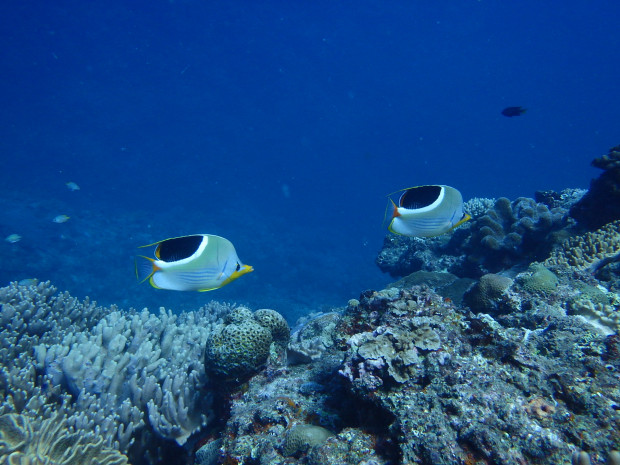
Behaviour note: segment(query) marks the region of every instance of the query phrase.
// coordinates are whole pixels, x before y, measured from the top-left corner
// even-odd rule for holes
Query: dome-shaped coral
[[[276,311],[262,308],[253,314],[248,308],[240,307],[232,311],[225,319],[225,323],[216,328],[207,342],[205,353],[205,366],[207,373],[223,376],[227,379],[242,378],[252,374],[262,367],[268,360],[272,343],[277,344],[279,348],[284,348],[288,343],[290,335],[290,329],[285,319]]]

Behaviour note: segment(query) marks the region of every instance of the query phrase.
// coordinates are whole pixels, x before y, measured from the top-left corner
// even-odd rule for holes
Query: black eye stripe
[[[239,269],[241,268],[239,263],[237,263],[236,270],[237,271],[241,270]]]

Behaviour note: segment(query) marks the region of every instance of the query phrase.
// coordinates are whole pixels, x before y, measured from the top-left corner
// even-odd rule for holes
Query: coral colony
[[[14,283],[0,290],[1,345],[0,462],[64,464],[228,464],[387,465],[402,464],[620,464],[620,200],[620,147],[593,162],[605,172],[587,191],[538,192],[535,199],[474,199],[464,204],[472,220],[448,235],[424,239],[387,235],[376,264],[399,280],[384,289],[364,291],[341,308],[302,317],[292,329],[278,311],[213,302],[192,312],[176,314],[162,308],[157,312],[103,308],[87,300],[80,302],[46,282]]]

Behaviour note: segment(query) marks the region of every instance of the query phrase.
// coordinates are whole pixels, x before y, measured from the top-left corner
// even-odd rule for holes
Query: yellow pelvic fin
[[[460,221],[459,221],[454,225],[452,229],[454,229],[458,227],[471,219],[471,217],[469,214],[465,213]]]

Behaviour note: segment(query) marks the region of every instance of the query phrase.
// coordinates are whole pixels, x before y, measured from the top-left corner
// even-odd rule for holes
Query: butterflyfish
[[[519,116],[523,114],[528,110],[524,108],[519,106],[513,106],[511,107],[507,107],[502,110],[501,114],[507,117],[512,117]]]
[[[461,193],[457,190],[451,187],[443,185],[425,185],[404,189],[398,192],[402,192],[397,204],[390,198],[393,209],[391,221],[388,228],[393,233],[406,236],[425,237],[434,237],[448,232],[472,218],[463,211],[463,201]]]
[[[21,235],[17,234],[11,234],[5,238],[5,242],[6,241],[10,243],[15,243],[19,242],[22,238]]]
[[[55,223],[61,224],[67,222],[70,218],[70,217],[64,214],[60,214],[62,215],[58,215],[51,220]]]
[[[228,240],[220,236],[207,234],[199,234],[166,239],[142,247],[156,246],[154,253],[155,259],[140,255],[136,260],[136,274],[141,283],[148,280],[154,288],[181,291],[208,291],[220,288],[233,281],[245,274],[254,271],[251,266],[242,264],[232,243]]]

